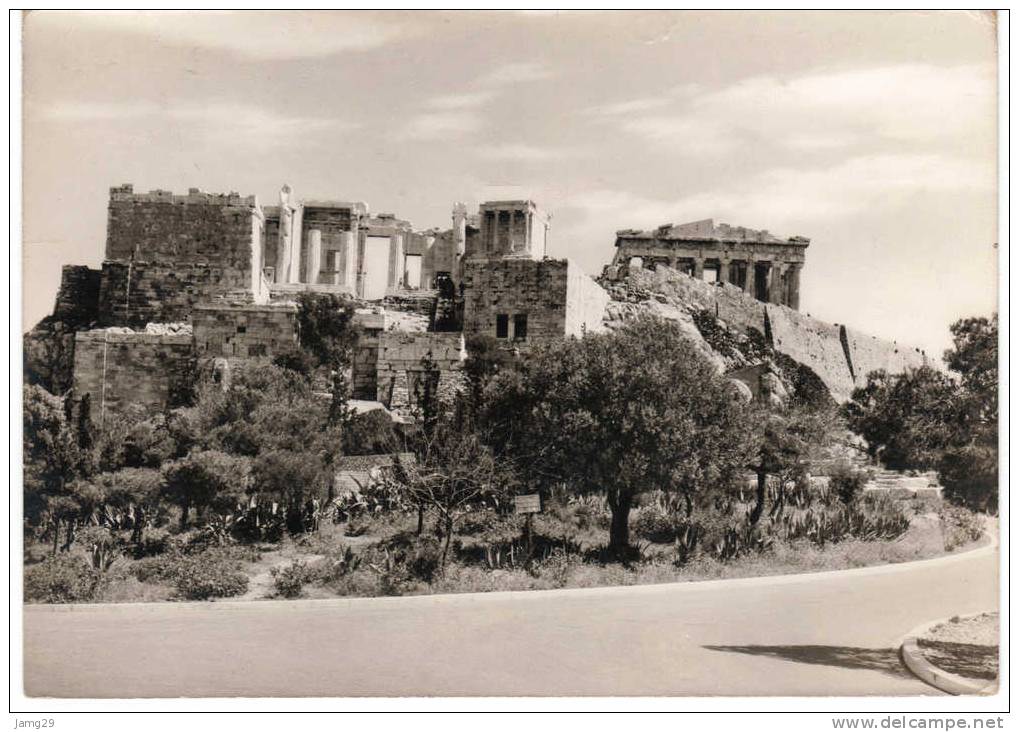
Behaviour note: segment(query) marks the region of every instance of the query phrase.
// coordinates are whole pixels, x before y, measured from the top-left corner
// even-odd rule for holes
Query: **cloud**
[[[419,140],[439,139],[449,135],[462,135],[474,132],[482,127],[480,108],[495,95],[491,92],[481,91],[439,95],[426,100],[424,104],[425,109],[414,115],[407,121],[400,136],[406,139]]]
[[[194,128],[196,132],[208,138],[245,144],[268,144],[279,141],[299,142],[317,134],[348,131],[357,127],[353,122],[332,118],[284,114],[265,107],[238,103],[224,103],[173,105],[142,101],[117,103],[65,101],[44,107],[38,111],[40,117],[46,120],[64,123],[85,124],[91,123],[145,125],[157,129],[169,122],[172,126]]]
[[[477,79],[476,84],[482,87],[493,86],[505,86],[524,82],[535,81],[550,78],[554,75],[552,71],[540,64],[533,62],[511,62],[503,65],[492,70]]]
[[[254,59],[293,59],[317,57],[376,48],[416,33],[418,29],[409,23],[406,16],[387,16],[386,21],[376,16],[353,12],[215,11],[90,12],[48,12],[29,15],[28,25],[62,26],[78,32],[82,29],[103,30],[144,35],[160,43],[225,51]]]
[[[493,92],[487,91],[471,92],[456,94],[442,95],[431,98],[425,104],[432,109],[446,110],[459,109],[468,109],[480,107],[495,96]]]
[[[811,227],[836,221],[845,222],[862,217],[874,218],[880,212],[908,206],[916,208],[918,199],[940,200],[939,194],[964,194],[994,191],[996,183],[993,161],[979,162],[953,156],[896,154],[859,156],[827,168],[774,167],[755,174],[728,181],[725,186],[681,196],[671,201],[643,196],[624,190],[598,189],[574,196],[569,207],[579,210],[587,222],[580,225],[593,236],[598,231],[603,239],[609,232],[624,228],[652,228],[661,224],[715,218],[732,224],[781,232],[787,235],[810,235]]]
[[[561,148],[554,148],[542,147],[520,143],[504,143],[482,147],[478,147],[477,152],[478,156],[484,159],[502,161],[535,162],[562,158],[568,156],[572,152]]]
[[[627,132],[692,155],[733,152],[742,147],[775,146],[794,151],[809,151],[871,147],[876,143],[911,144],[952,143],[958,146],[993,146],[996,97],[995,69],[987,65],[968,65],[948,67],[910,64],[866,69],[818,72],[794,77],[756,76],[710,91],[675,89],[662,97],[624,101],[593,109]]]
[[[596,106],[585,110],[587,114],[612,117],[662,108],[671,104],[674,100],[671,96],[663,95],[664,96],[638,98],[609,104]]]
[[[420,140],[433,140],[452,135],[466,135],[479,131],[483,126],[482,111],[486,105],[496,99],[511,85],[528,81],[550,78],[554,74],[542,65],[531,62],[513,62],[498,67],[475,79],[468,87],[476,90],[434,96],[423,101],[424,109],[409,119],[399,134],[405,139]]]
[[[481,117],[473,110],[460,110],[456,111],[425,111],[414,116],[408,121],[402,136],[412,139],[423,140],[436,139],[451,135],[461,135],[474,132],[480,129],[482,125]]]

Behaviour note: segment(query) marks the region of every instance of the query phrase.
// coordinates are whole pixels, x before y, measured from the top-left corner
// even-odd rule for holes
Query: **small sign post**
[[[528,515],[541,512],[541,503],[540,494],[528,494],[526,495],[519,495],[514,497],[514,501],[515,513]]]
[[[540,494],[528,494],[526,495],[519,495],[514,497],[514,502],[515,514],[525,514],[524,532],[524,536],[527,553],[527,563],[529,566],[533,552],[532,543],[532,530],[531,523],[533,514],[541,512],[541,501]]]

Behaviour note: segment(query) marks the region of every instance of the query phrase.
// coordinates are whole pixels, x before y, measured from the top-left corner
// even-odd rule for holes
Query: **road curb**
[[[918,639],[933,627],[950,621],[952,617],[948,617],[925,623],[913,629],[904,636],[900,644],[900,651],[902,659],[907,668],[923,681],[940,690],[953,695],[972,695],[993,694],[997,689],[999,681],[979,682],[948,672],[933,664],[924,657],[918,645]],[[951,616],[965,619],[985,614],[991,610],[962,616]]]

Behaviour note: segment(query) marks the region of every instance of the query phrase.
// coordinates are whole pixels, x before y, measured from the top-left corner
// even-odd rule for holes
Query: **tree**
[[[256,492],[278,502],[285,508],[288,529],[293,535],[307,530],[306,520],[310,507],[316,505],[322,497],[323,487],[330,477],[321,459],[314,455],[282,449],[263,453],[254,459],[252,466],[253,485]]]
[[[946,374],[926,366],[893,376],[882,370],[870,373],[866,386],[854,390],[850,400],[843,408],[849,427],[866,440],[868,453],[892,469],[935,469],[945,448],[955,440],[961,414],[960,392],[956,383]]]
[[[945,353],[945,360],[950,368],[960,374],[962,387],[962,407],[953,444],[946,449],[938,465],[939,476],[947,499],[976,509],[993,511],[997,510],[998,473],[998,319],[996,315],[991,318],[969,318],[958,321],[951,326],[954,348]]]
[[[518,464],[528,466],[530,479],[541,489],[564,483],[573,492],[605,492],[612,515],[609,548],[617,558],[626,558],[630,552],[628,518],[637,495],[655,489],[680,493],[692,503],[731,482],[750,460],[749,417],[743,405],[734,397],[726,380],[717,374],[673,322],[647,317],[616,331],[551,343],[523,358],[517,369],[501,372],[487,387],[483,423],[499,455],[512,455]]]
[[[998,318],[964,318],[951,325],[954,347],[945,352],[945,363],[959,375],[957,379],[927,366],[894,376],[881,372],[870,373],[866,387],[855,390],[845,409],[850,427],[867,440],[869,453],[893,468],[937,469],[948,499],[989,511],[996,507],[998,475],[997,425],[998,411],[997,400]]]
[[[497,501],[507,494],[512,479],[504,461],[500,463],[474,431],[467,431],[447,417],[436,424],[424,443],[416,461],[411,463],[397,457],[393,472],[396,483],[413,505],[434,509],[438,515],[444,537],[444,543],[439,566],[444,569],[456,520],[465,513],[486,502]]]
[[[488,384],[499,372],[513,367],[515,362],[513,353],[500,340],[485,334],[474,334],[466,337],[465,346],[468,355],[464,363],[464,373],[467,383],[468,407],[472,417],[476,417],[483,399],[484,391]]]
[[[159,501],[165,489],[164,475],[159,470],[151,468],[125,468],[114,472],[101,474],[94,480],[102,489],[104,499],[102,508],[104,523],[112,528],[119,528],[128,524],[132,530],[131,541],[136,544],[141,542],[145,529],[159,510]]]
[[[297,303],[298,309],[297,320],[301,347],[316,358],[317,365],[337,368],[348,364],[351,351],[357,341],[360,331],[353,321],[356,310],[353,300],[328,293],[305,293],[298,294]]]
[[[986,424],[996,423],[998,416],[998,318],[996,313],[992,318],[978,317],[961,319],[950,326],[954,347],[945,352],[944,359],[950,369],[960,374],[963,386],[976,408],[975,417]]]
[[[753,430],[754,458],[750,465],[756,476],[756,500],[749,517],[750,524],[756,524],[764,511],[767,492],[767,480],[770,475],[777,479],[778,494],[772,513],[777,514],[783,509],[786,485],[806,480],[811,462],[817,450],[829,442],[835,429],[833,412],[827,408],[811,409],[799,404],[793,404],[782,407],[754,405],[752,418]]]
[[[250,466],[248,460],[216,451],[196,451],[183,458],[173,461],[164,467],[164,496],[180,507],[180,525],[182,529],[187,526],[190,510],[194,509],[199,515],[209,508],[231,510],[245,499],[245,492],[250,484]]]
[[[36,385],[30,385],[23,388],[23,443],[25,518],[30,526],[42,528],[52,536],[53,552],[57,550],[61,522],[75,519],[79,507],[68,493],[68,485],[90,473],[90,457],[79,445],[79,437],[67,422],[64,401]]]

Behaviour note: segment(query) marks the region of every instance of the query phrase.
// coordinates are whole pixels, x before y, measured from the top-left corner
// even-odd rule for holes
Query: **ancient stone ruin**
[[[765,230],[759,231],[721,223],[716,225],[712,218],[679,225],[666,224],[649,231],[625,230],[617,231],[615,265],[628,265],[636,258],[641,266],[654,270],[659,263],[707,282],[730,283],[763,302],[785,305],[795,309],[799,308],[800,273],[805,261],[805,252],[810,240],[803,237],[779,238]]]
[[[749,398],[781,399],[800,382],[817,384],[841,402],[876,368],[897,372],[926,363],[924,353],[799,314],[799,279],[809,241],[703,221],[645,231],[618,231],[615,257],[597,283],[569,259],[548,257],[550,218],[530,200],[484,202],[474,216],[459,202],[452,206],[450,229],[415,231],[410,222],[388,213],[372,214],[366,202],[300,200],[284,185],[277,205],[262,207],[253,195],[161,192],[135,193],[130,184],[111,188],[105,255],[101,269],[65,265],[54,311],[25,336],[26,378],[58,394],[89,395],[94,419],[100,421],[132,404],[153,411],[175,406],[185,398],[189,380],[202,371],[225,382],[236,363],[267,362],[300,349],[295,298],[302,292],[332,293],[356,302],[362,334],[353,354],[350,382],[354,399],[377,401],[397,413],[415,415],[424,392],[447,397],[461,387],[466,337],[483,333],[514,349],[618,326],[634,315],[648,312],[679,321],[696,347]]]

